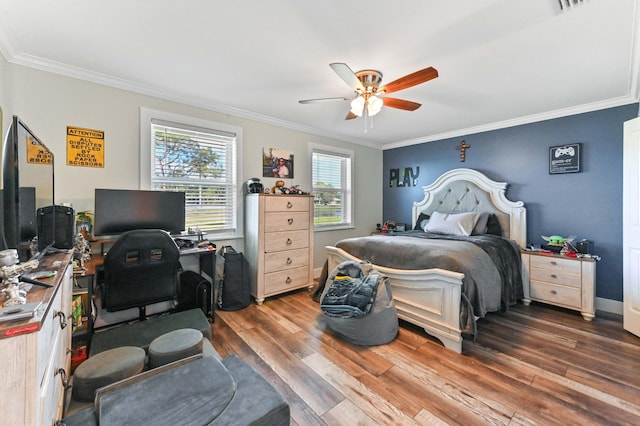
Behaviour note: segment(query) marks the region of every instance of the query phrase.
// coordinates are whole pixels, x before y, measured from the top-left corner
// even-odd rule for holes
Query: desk
[[[98,312],[98,308],[93,302],[95,296],[94,291],[95,285],[101,282],[103,271],[104,256],[101,249],[99,253],[92,254],[90,259],[84,263],[84,269],[80,271],[74,270],[74,295],[81,295],[86,294],[86,298],[90,301],[89,305],[91,309],[86,316],[87,324],[87,332],[90,338],[95,324],[94,309]],[[198,258],[198,273],[213,271],[210,277],[211,284],[210,299],[210,310],[204,314],[213,322],[215,319],[215,299],[214,301],[215,276],[216,250],[213,248],[188,248],[180,250],[180,258],[185,257],[194,256]],[[86,281],[86,284],[80,284],[81,281]]]

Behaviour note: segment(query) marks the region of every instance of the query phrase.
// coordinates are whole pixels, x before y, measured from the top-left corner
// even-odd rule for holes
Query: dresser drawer
[[[271,252],[289,250],[309,247],[309,234],[308,230],[300,230],[298,231],[271,232],[265,233],[265,252]]]
[[[64,392],[62,380],[62,377],[69,378],[60,374],[59,369],[64,369],[66,374],[66,368],[65,357],[66,349],[63,344],[62,332],[60,332],[56,337],[51,348],[50,361],[46,366],[42,380],[40,383],[39,397],[40,411],[40,424],[45,425],[50,424],[54,424],[59,415],[62,411],[64,402],[63,393]]]
[[[561,286],[533,280],[531,280],[530,287],[530,294],[532,299],[570,307],[580,309],[582,303],[581,298],[581,289],[579,288]]]
[[[564,285],[579,288],[581,287],[581,277],[579,270],[577,274],[572,272],[566,272],[561,268],[556,268],[558,270],[534,268],[532,267],[530,271],[530,280],[543,281],[548,283]]]
[[[277,211],[281,212],[288,211],[309,211],[309,197],[303,196],[298,197],[298,196],[285,197],[281,196],[268,196],[265,201],[265,212],[270,212]]]
[[[310,285],[309,268],[305,266],[305,267],[298,268],[284,271],[265,274],[265,294],[267,295],[275,293],[279,293]]]
[[[573,274],[580,275],[581,271],[581,263],[578,261],[556,257],[538,256],[532,256],[530,262],[531,268],[537,268],[563,272]]]
[[[272,212],[265,214],[265,232],[271,232],[288,231],[309,229],[309,212]]]
[[[268,273],[290,269],[308,265],[309,257],[309,251],[307,247],[302,249],[281,252],[267,253],[265,256],[265,272]]]
[[[62,334],[61,321],[67,318],[59,316],[62,306],[62,290],[58,287],[57,291],[46,315],[42,320],[41,328],[37,336],[37,378],[42,379],[46,367],[51,356],[51,352],[55,341],[61,338]],[[40,309],[46,308],[41,304]]]

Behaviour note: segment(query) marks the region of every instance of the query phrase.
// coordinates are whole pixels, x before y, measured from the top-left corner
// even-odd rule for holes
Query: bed
[[[446,172],[430,185],[423,187],[424,198],[412,205],[412,227],[427,215],[434,221],[442,213],[490,213],[490,217],[499,224],[499,237],[481,235],[466,237],[416,238],[416,234],[428,234],[421,230],[391,235],[378,235],[340,240],[335,246],[326,246],[328,271],[346,260],[371,262],[376,269],[389,277],[399,318],[423,328],[425,332],[437,338],[448,348],[458,353],[462,352],[463,335],[475,334],[475,320],[489,312],[508,309],[516,298],[522,298],[522,280],[520,276],[519,248],[526,246],[526,210],[522,201],[509,201],[505,194],[507,183],[494,181],[475,169],[460,168]],[[501,246],[512,245],[508,256],[484,250],[482,244],[491,239],[498,240]],[[421,257],[423,252],[427,268],[415,263],[409,265],[404,259]],[[506,273],[504,267],[516,275],[510,277],[508,297],[504,294]],[[487,293],[488,305],[476,305],[479,293]],[[502,262],[502,268],[492,272],[487,262],[497,265]],[[471,265],[471,259],[480,261],[484,266],[478,267]],[[420,248],[423,240],[429,249]],[[496,307],[496,291],[500,301]],[[483,270],[479,275],[475,270]],[[448,256],[441,255],[445,250]],[[476,215],[457,215],[461,217]]]

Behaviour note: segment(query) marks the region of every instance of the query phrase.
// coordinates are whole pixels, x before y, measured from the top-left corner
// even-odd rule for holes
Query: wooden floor
[[[291,406],[291,425],[451,424],[568,425],[640,425],[640,339],[623,330],[620,317],[598,315],[592,323],[584,321],[578,313],[533,303],[529,308],[519,304],[505,314],[492,314],[478,322],[477,342],[464,341],[463,354],[454,353],[416,327],[402,321],[398,338],[388,345],[367,348],[351,345],[338,338],[326,327],[317,305],[306,291],[299,291],[233,312],[219,312],[212,327],[214,346],[223,357],[235,353],[250,364],[281,392]]]

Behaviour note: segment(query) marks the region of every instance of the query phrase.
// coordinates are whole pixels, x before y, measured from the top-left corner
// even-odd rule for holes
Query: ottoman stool
[[[72,396],[74,400],[84,402],[93,402],[95,395],[95,391],[99,388],[126,378],[136,375],[144,370],[146,352],[141,348],[129,346],[124,346],[117,348],[105,351],[89,358],[78,366],[74,373],[72,392]]]
[[[197,354],[202,353],[203,347],[203,335],[200,331],[193,329],[186,328],[172,331],[162,335],[153,340],[149,346],[148,351],[148,368],[151,369]]]

